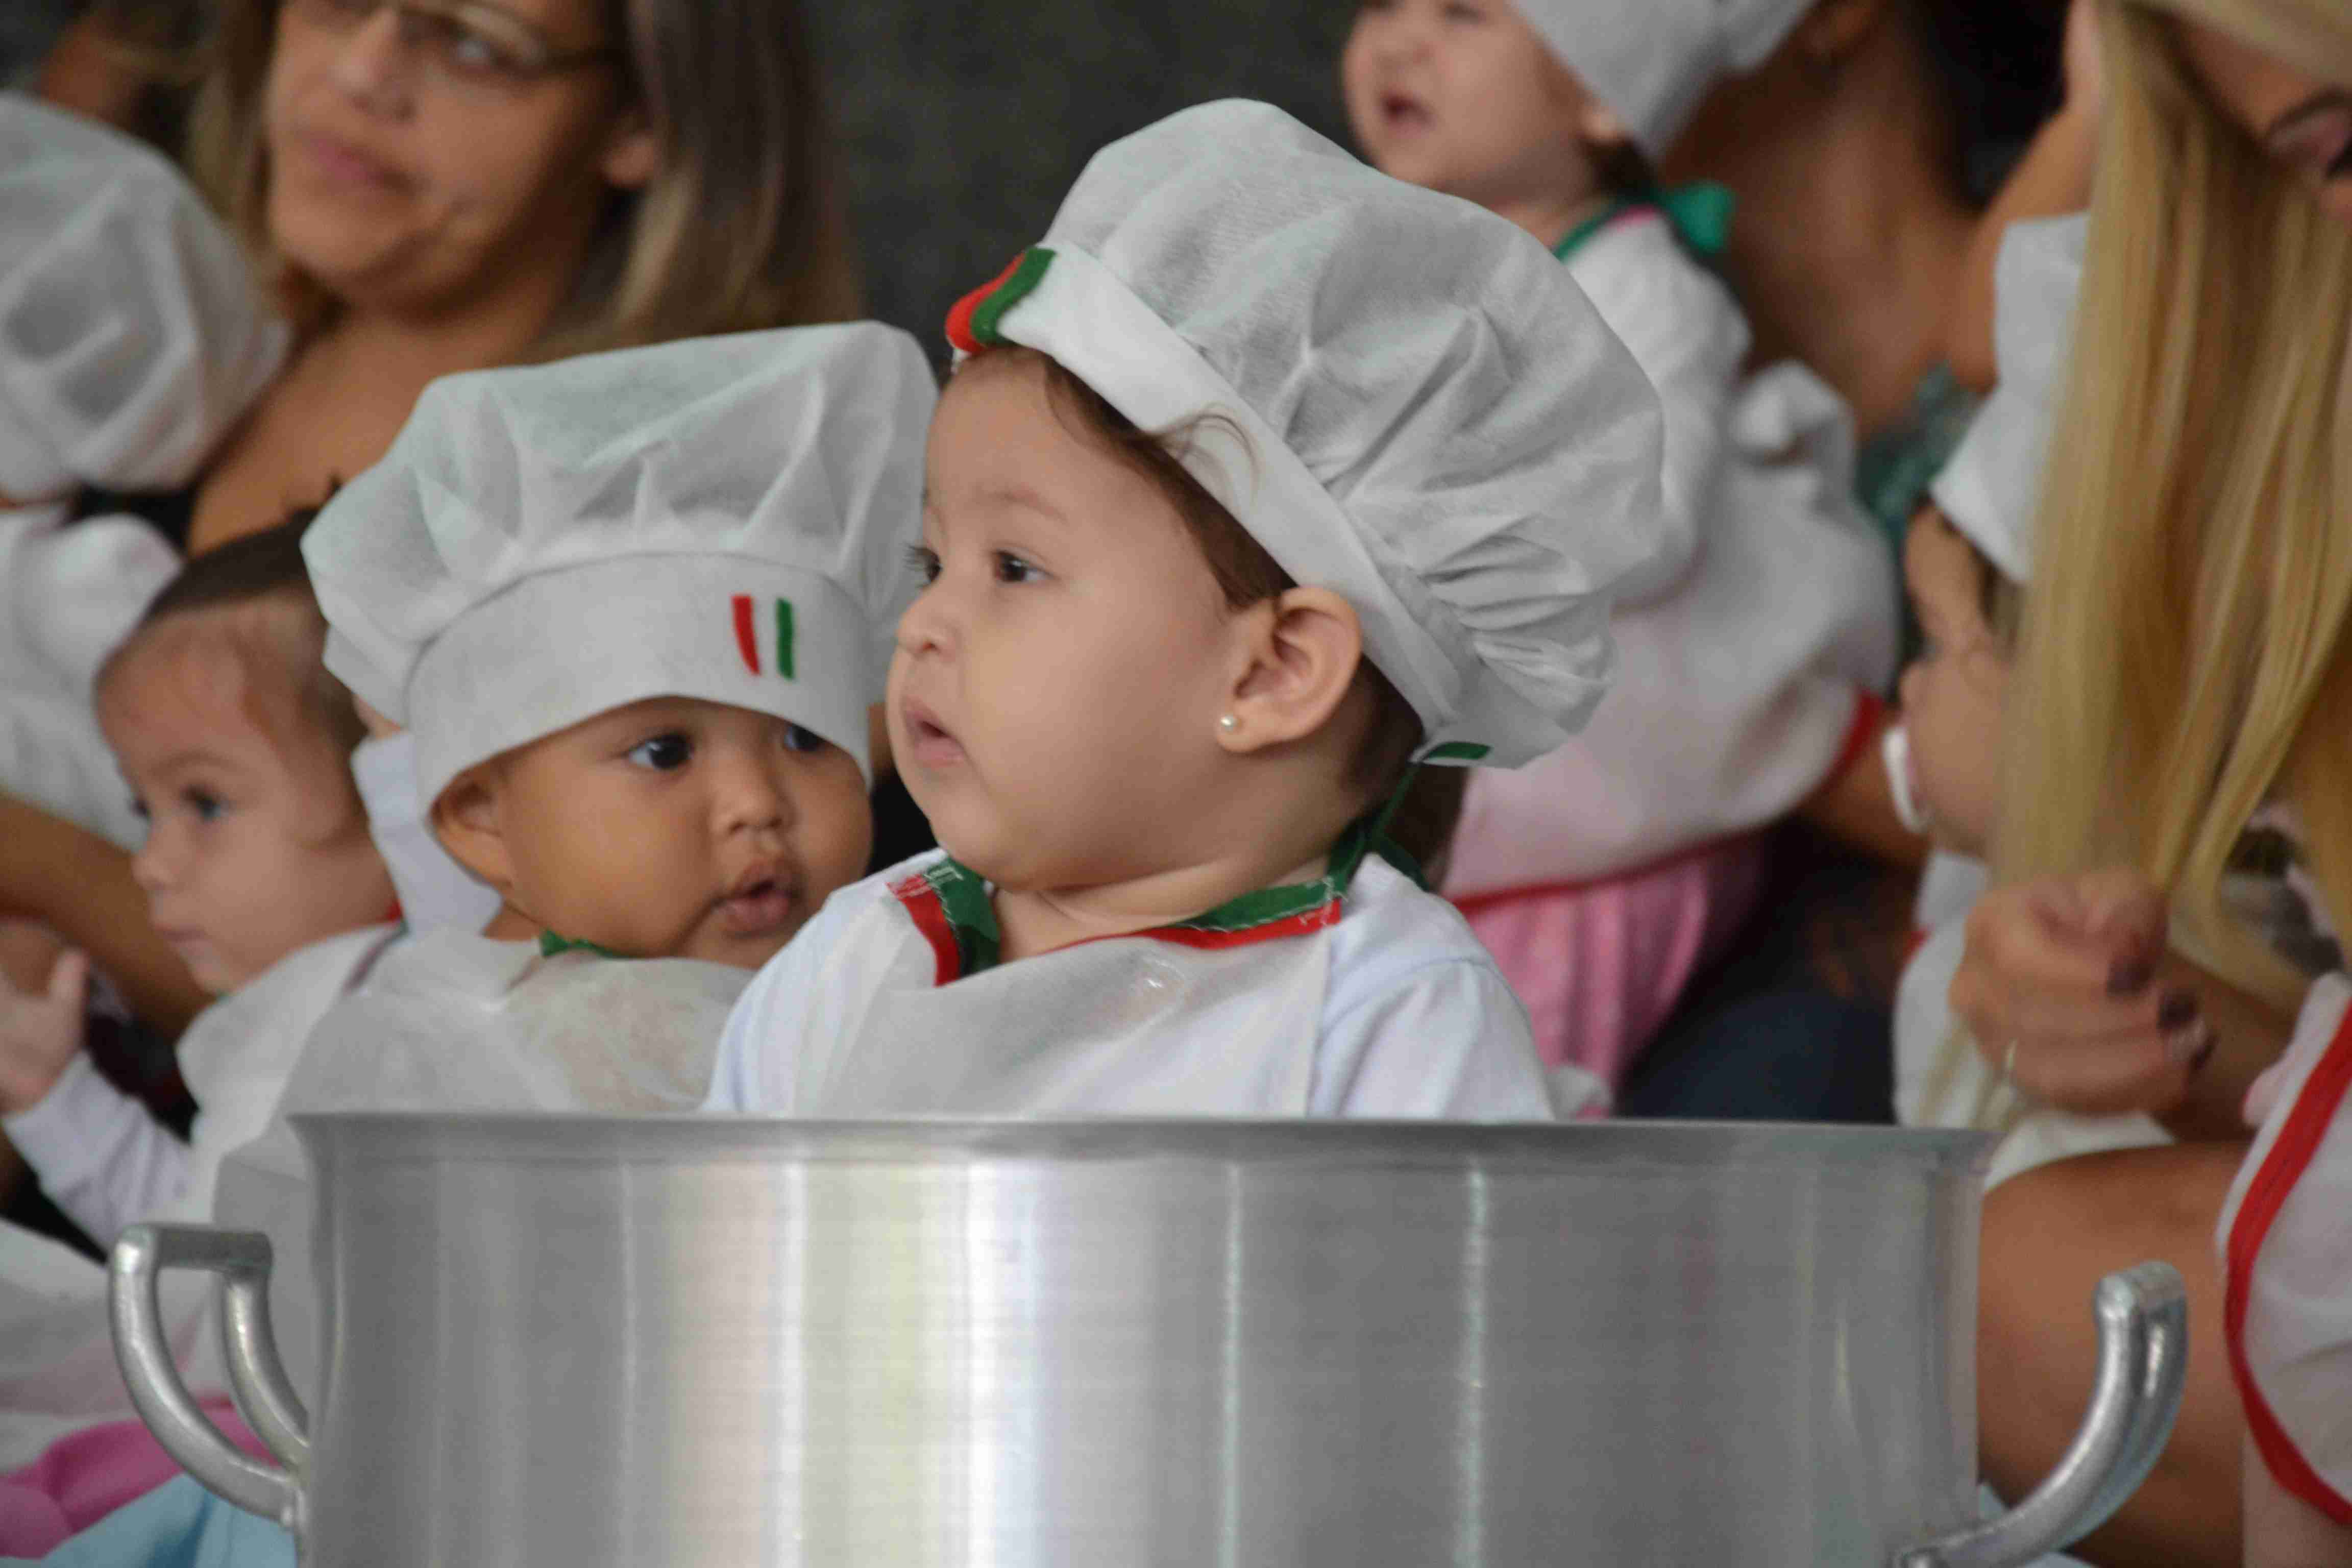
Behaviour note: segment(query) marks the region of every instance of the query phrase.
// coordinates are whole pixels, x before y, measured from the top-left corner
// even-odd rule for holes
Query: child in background
[[[1578,1060],[1614,1083],[1633,1062],[1696,973],[1724,949],[1752,911],[1763,868],[1759,830],[1836,780],[1864,750],[1895,658],[1895,602],[1887,553],[1852,500],[1852,432],[1842,405],[1816,378],[1792,363],[1747,376],[1748,322],[1706,260],[1721,247],[1729,212],[1721,190],[1658,191],[1649,167],[1717,77],[1759,64],[1808,7],[1799,0],[1682,0],[1638,5],[1562,0],[1377,0],[1360,9],[1341,65],[1350,121],[1369,157],[1386,173],[1481,203],[1550,247],[1656,386],[1664,412],[1664,552],[1626,586],[1615,625],[1622,659],[1617,688],[1582,735],[1527,770],[1473,779],[1446,885],[1528,1006],[1547,1061]]]
[[[1902,680],[1903,725],[1890,732],[1885,753],[1898,801],[1940,852],[1922,891],[1918,920],[1927,933],[1905,971],[1897,993],[1895,1032],[1896,1115],[1906,1125],[1995,1128],[2007,1134],[1995,1152],[1986,1184],[2067,1155],[2168,1142],[2160,1127],[2143,1115],[2085,1119],[2024,1103],[1957,1031],[1947,998],[1998,814],[2002,705],[2032,558],[2031,535],[2081,275],[2086,219],[2077,216],[2015,224],[2003,243],[1998,265],[1996,319],[2000,383],[1911,530],[1905,563],[1926,647]]]
[[[132,861],[154,924],[208,992],[226,998],[300,947],[389,919],[394,892],[370,838],[346,761],[362,731],[349,696],[319,662],[326,631],[301,563],[306,514],[198,558],[166,585],[97,678],[97,711],[149,834]],[[0,987],[0,1121],[60,1207],[102,1246],[136,1218],[203,1213],[209,1200],[209,1169],[142,1104],[108,1083],[82,1050],[88,960],[71,952],[58,960],[45,996]],[[227,1082],[243,1080],[251,1019],[214,1008],[192,1028],[182,1047],[184,1068],[206,1121],[229,1118],[249,1137],[259,1125],[233,1108]],[[222,1142],[209,1125],[195,1144],[217,1153]]]
[[[181,1037],[177,1058],[200,1107],[186,1142],[97,1071],[83,1047],[85,962],[79,954],[58,960],[44,995],[0,987],[0,1104],[8,1131],[59,1207],[103,1247],[132,1220],[206,1218],[222,1155],[261,1131],[304,1032],[387,933],[393,890],[372,846],[345,759],[360,728],[350,698],[320,664],[325,632],[299,554],[305,515],[195,559],[159,595],[98,677],[98,711],[151,832],[133,864],[153,915],[205,987],[220,996]],[[130,1415],[106,1330],[104,1269],[58,1243],[12,1226],[0,1227],[0,1553],[44,1542],[78,1520],[56,1518],[60,1496],[119,1497],[119,1485],[151,1485],[173,1469],[136,1426],[81,1443],[29,1483],[10,1476],[63,1436]],[[175,1343],[184,1358],[206,1358],[202,1290],[170,1286]],[[221,1388],[216,1368],[198,1385]]]
[[[899,622],[887,712],[895,759],[944,848],[845,890],[746,993],[729,1024],[709,1106],[809,1115],[1104,1114],[1545,1118],[1552,1110],[1518,1004],[1454,912],[1388,860],[1384,812],[1417,762],[1521,763],[1558,745],[1587,714],[1607,679],[1606,594],[1656,552],[1657,405],[1636,367],[1544,249],[1491,214],[1380,176],[1273,108],[1232,100],[1187,110],[1108,147],[1087,164],[1044,240],[949,318],[961,361],[930,430],[920,557],[930,584]],[[1568,1111],[1591,1102],[1599,1086],[1571,1068],[1559,1082]]]

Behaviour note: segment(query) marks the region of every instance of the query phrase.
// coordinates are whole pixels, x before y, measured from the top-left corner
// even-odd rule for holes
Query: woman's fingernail
[[[2176,989],[2167,993],[2160,1001],[2157,1022],[2159,1028],[2168,1032],[2179,1030],[2198,1017],[2199,1003],[2194,994],[2185,989]]]
[[[2118,959],[2111,965],[2106,983],[2109,997],[2119,998],[2133,994],[2146,988],[2153,980],[2153,966],[2145,959]]]

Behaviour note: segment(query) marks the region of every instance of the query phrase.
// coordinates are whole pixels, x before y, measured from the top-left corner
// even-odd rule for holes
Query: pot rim
[[[1988,1131],[1836,1124],[1619,1121],[1563,1123],[1342,1120],[1092,1118],[835,1120],[683,1112],[625,1117],[567,1112],[313,1111],[290,1112],[289,1120],[315,1157],[331,1146],[341,1157],[547,1163],[574,1162],[939,1164],[1162,1161],[1400,1168],[1425,1166],[1518,1170],[1657,1166],[1985,1165],[1996,1138]]]

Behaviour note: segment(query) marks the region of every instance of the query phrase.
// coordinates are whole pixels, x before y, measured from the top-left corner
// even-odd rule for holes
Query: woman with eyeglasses
[[[197,552],[274,522],[371,465],[388,447],[426,383],[452,372],[645,342],[856,315],[857,300],[807,34],[793,0],[223,0],[215,6],[191,121],[187,164],[237,230],[298,334],[283,371],[184,495],[102,500],[147,511],[182,548]],[[146,1023],[173,1033],[205,1003],[178,958],[152,934],[121,850],[61,820],[0,795],[0,921],[33,921],[93,955]],[[48,947],[0,952],[21,984],[45,969]]]
[[[2152,1117],[2174,1142],[2057,1161],[2015,1176],[1988,1194],[1983,1234],[1979,1418],[1986,1475],[1996,1486],[2020,1489],[2048,1470],[2071,1437],[2093,1358],[2089,1293],[2103,1270],[2158,1257],[2189,1280],[2192,1347],[2183,1410],[2161,1464],[2131,1504],[2079,1554],[2097,1563],[2352,1563],[2352,1324],[2319,1284],[2352,1249],[2342,1214],[2322,1217],[2315,1253],[2253,1256],[2239,1224],[2295,1184],[2249,1167],[2244,1104],[2255,1079],[2279,1058],[2299,1005],[2343,1004],[2329,933],[2352,931],[2352,13],[2336,0],[2100,0],[2103,111],[2071,388],[2055,426],[2011,716],[1994,888],[1977,906],[1950,997],[1973,1048],[2026,1102],[2085,1117]],[[2286,1289],[2338,1319],[2335,1355],[2305,1354],[2265,1384],[2263,1358],[2287,1342],[2247,1321],[2249,1270],[2287,1268]],[[2256,1403],[2282,1397],[2333,1413],[2297,1434]],[[2267,1132],[2254,1166],[2288,1144]]]

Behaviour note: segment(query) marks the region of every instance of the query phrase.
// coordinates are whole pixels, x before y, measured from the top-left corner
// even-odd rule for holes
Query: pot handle
[[[307,1415],[285,1373],[271,1330],[267,1292],[273,1255],[267,1235],[209,1226],[140,1224],[124,1228],[113,1248],[110,1265],[110,1308],[117,1357],[134,1406],[165,1451],[207,1488],[228,1502],[299,1533],[303,1479],[308,1464]],[[203,1415],[182,1380],[162,1325],[158,1282],[163,1270],[174,1268],[203,1269],[221,1275],[223,1342],[236,1405],[283,1468],[253,1459],[237,1448]]]
[[[2180,1275],[2168,1263],[2151,1261],[2104,1278],[2094,1294],[2094,1310],[2100,1334],[2100,1360],[2090,1410],[2073,1444],[2041,1486],[2016,1507],[1992,1520],[1896,1554],[1894,1568],[2017,1568],[2077,1542],[2107,1521],[2145,1480],[2168,1439],[2184,1387],[2188,1351],[2186,1291]]]

